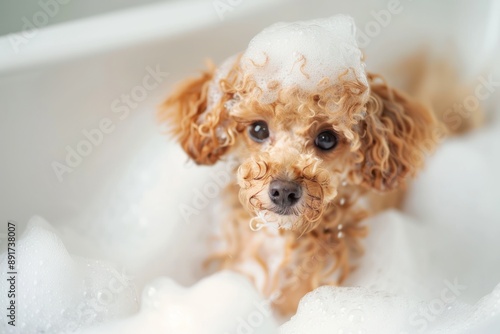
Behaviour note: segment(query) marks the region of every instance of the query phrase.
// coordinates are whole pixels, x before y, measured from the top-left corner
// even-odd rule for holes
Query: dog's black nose
[[[302,195],[302,186],[296,183],[297,182],[278,180],[273,180],[269,186],[269,196],[272,202],[282,208],[287,208],[292,206],[299,201]]]

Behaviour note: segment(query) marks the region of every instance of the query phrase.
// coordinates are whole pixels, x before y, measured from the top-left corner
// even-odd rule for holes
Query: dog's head
[[[347,184],[359,185],[379,191],[389,191],[403,185],[406,178],[414,174],[422,164],[425,153],[433,144],[433,127],[435,120],[428,109],[388,86],[379,78],[369,73],[362,78],[350,68],[341,69],[334,80],[323,80],[312,90],[296,85],[282,85],[283,80],[266,81],[264,90],[261,80],[245,66],[242,55],[228,59],[218,70],[213,65],[198,78],[188,80],[167,100],[161,115],[173,124],[173,130],[187,154],[198,164],[213,164],[230,152],[240,163],[237,173],[241,203],[252,213],[266,223],[275,223],[281,227],[305,231],[315,228],[325,210],[337,196],[339,188]],[[298,68],[307,77],[303,62]],[[257,69],[270,60],[265,59],[264,64],[252,63]]]

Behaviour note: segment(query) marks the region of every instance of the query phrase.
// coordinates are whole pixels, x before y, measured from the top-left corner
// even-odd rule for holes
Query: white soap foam
[[[0,322],[0,333],[52,333],[71,332],[76,329],[128,315],[136,311],[138,307],[135,290],[129,279],[112,266],[103,262],[84,259],[72,256],[68,253],[62,242],[46,221],[39,217],[33,217],[28,224],[26,231],[16,244],[17,285],[15,298],[17,307],[16,314],[16,327],[8,326],[5,321]],[[6,300],[8,287],[6,279],[2,278],[0,285],[2,300]],[[7,268],[5,252],[0,261],[1,268]]]
[[[331,84],[338,82],[338,77],[348,69],[352,70],[344,79],[349,80],[357,79],[367,86],[367,80],[361,51],[358,47],[355,39],[356,27],[353,19],[345,15],[337,15],[329,18],[289,23],[277,23],[265,29],[253,38],[241,59],[241,65],[244,72],[253,76],[263,93],[261,99],[263,103],[271,103],[277,98],[277,92],[269,89],[268,85],[275,81],[281,82],[281,87],[287,87],[296,86],[308,91],[314,92],[322,80],[328,79]]]
[[[308,294],[301,300],[297,314],[288,322],[282,325],[280,329],[280,334],[316,333],[314,334],[345,333],[399,333],[399,329],[409,327],[404,325],[410,315],[411,305],[408,300],[385,293],[364,288],[329,287],[325,286],[319,288]]]
[[[206,249],[212,225],[212,212],[216,210],[216,204],[232,172],[224,170],[223,166],[201,168],[188,161],[187,157],[177,143],[166,143],[163,137],[158,134],[136,156],[135,160],[129,163],[129,168],[116,181],[113,189],[97,196],[94,208],[75,218],[61,226],[63,239],[72,252],[86,254],[90,257],[104,259],[123,266],[135,279],[139,292],[146,283],[159,276],[168,276],[183,284],[192,284],[202,277],[202,262],[206,256]]]
[[[349,276],[344,284],[346,286],[363,286],[376,291],[384,291],[396,295],[414,298],[426,299],[434,297],[431,291],[442,289],[443,282],[442,278],[433,276],[429,268],[429,253],[422,246],[428,240],[429,230],[419,221],[393,209],[382,213],[366,220],[364,224],[370,228],[370,232],[363,242],[363,246],[366,251],[356,264],[356,270]]]
[[[82,332],[82,334],[118,333],[125,334],[148,333],[153,334],[157,333],[208,334],[251,333],[260,334],[277,332],[277,326],[271,312],[268,301],[261,299],[249,281],[241,275],[229,272],[220,272],[202,280],[190,288],[183,288],[170,279],[160,277],[144,289],[142,297],[141,309],[138,314],[125,320],[121,320]]]
[[[461,137],[450,139],[440,147],[433,157],[429,159],[426,169],[412,185],[405,204],[405,210],[423,222],[427,232],[425,246],[432,259],[429,263],[429,271],[436,275],[458,277],[468,288],[464,293],[464,298],[471,302],[492,290],[500,280],[500,266],[493,263],[500,263],[500,254],[498,238],[500,234],[500,207],[498,203],[500,184],[500,152],[497,147],[500,140],[500,123]]]
[[[220,81],[227,76],[229,72],[234,65],[237,60],[238,55],[233,55],[225,60],[221,65],[217,68],[211,83],[208,90],[207,103],[207,110],[211,110],[216,103],[220,101],[222,97],[222,93],[220,85]],[[205,114],[202,114],[199,121],[202,121]]]
[[[280,334],[300,334],[313,333],[317,334],[342,333],[384,333],[388,334],[413,333],[471,333],[478,328],[488,328],[494,330],[480,333],[496,333],[498,328],[487,327],[491,323],[500,320],[500,284],[488,295],[481,300],[474,306],[468,305],[456,299],[449,299],[453,294],[453,290],[446,286],[442,290],[446,292],[427,302],[412,298],[408,298],[389,294],[385,292],[361,287],[354,288],[340,287],[321,287],[306,295],[301,301],[296,315],[289,321],[280,327]]]

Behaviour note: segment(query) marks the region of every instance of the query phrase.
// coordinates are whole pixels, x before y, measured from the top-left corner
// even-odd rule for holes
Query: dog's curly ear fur
[[[177,137],[182,147],[189,156],[198,164],[211,165],[217,162],[221,156],[225,153],[234,142],[236,133],[236,123],[230,119],[224,104],[230,97],[225,95],[208,110],[208,96],[210,84],[220,84],[213,83],[214,75],[216,70],[214,64],[208,63],[208,70],[202,72],[200,76],[188,79],[181,83],[162,105],[158,114],[160,121],[167,122],[173,135]]]
[[[371,94],[366,106],[366,118],[360,123],[360,161],[355,175],[362,185],[381,191],[389,191],[404,185],[406,177],[413,176],[422,167],[426,153],[431,152],[437,143],[436,133],[439,127],[432,110],[408,97],[404,94],[390,87],[376,76],[369,74],[369,78]]]

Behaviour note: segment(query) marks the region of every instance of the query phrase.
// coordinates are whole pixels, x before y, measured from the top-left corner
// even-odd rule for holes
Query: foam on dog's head
[[[265,29],[253,38],[241,59],[241,66],[244,72],[252,76],[263,93],[261,97],[261,103],[271,103],[277,98],[277,90],[269,88],[277,83],[282,87],[291,87],[296,86],[304,90],[313,92],[326,83],[335,84],[341,76],[344,80],[357,80],[368,86],[361,52],[357,45],[355,38],[356,27],[353,19],[345,15],[337,15],[329,18],[289,23],[277,23]]]

